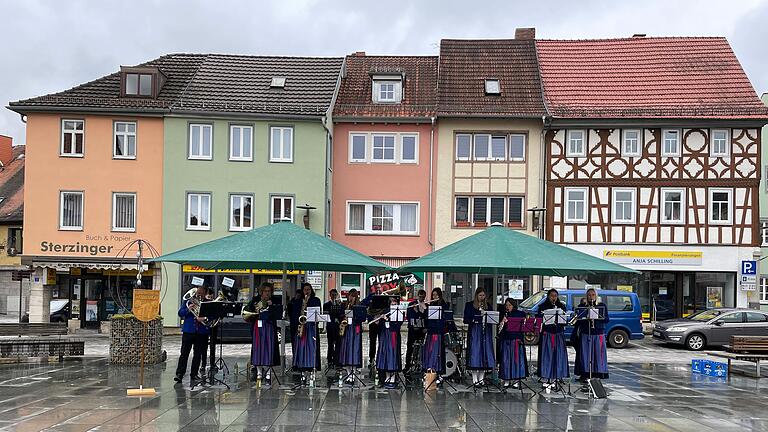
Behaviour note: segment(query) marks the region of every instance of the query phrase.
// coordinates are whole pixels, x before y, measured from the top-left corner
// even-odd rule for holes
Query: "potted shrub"
[[[145,364],[156,364],[165,360],[162,348],[163,324],[163,318],[159,315],[153,320],[145,323],[139,320],[132,314],[112,315],[110,329],[110,360],[111,364],[134,365],[140,365],[142,348],[142,337],[144,344],[144,358]]]

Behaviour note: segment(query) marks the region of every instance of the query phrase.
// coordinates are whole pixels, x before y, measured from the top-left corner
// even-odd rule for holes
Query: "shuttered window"
[[[83,192],[61,192],[60,201],[60,229],[65,230],[83,230]]]
[[[136,195],[133,193],[113,193],[113,218],[112,227],[113,231],[122,231],[133,232],[136,228]]]

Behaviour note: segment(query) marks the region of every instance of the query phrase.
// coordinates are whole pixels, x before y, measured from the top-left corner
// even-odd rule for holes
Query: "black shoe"
[[[182,381],[183,375],[177,375],[174,377],[174,381],[178,383],[181,383]]]
[[[199,376],[195,375],[191,376],[190,377],[190,381],[200,381],[200,380]]]

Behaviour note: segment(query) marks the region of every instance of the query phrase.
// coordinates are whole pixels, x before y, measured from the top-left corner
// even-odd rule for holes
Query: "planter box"
[[[461,221],[462,222],[457,222],[456,225],[458,227],[470,227],[470,223],[469,222],[465,222]]]
[[[483,228],[488,226],[489,225],[485,222],[477,222],[473,224],[475,225],[473,226],[478,227],[483,227]]]
[[[118,317],[112,316],[110,328],[110,360],[111,364],[132,365],[141,365],[142,335],[144,334],[144,361],[146,365],[161,363],[164,359],[162,347],[163,325],[162,317],[146,323],[146,335],[144,331],[145,323],[132,316]]]

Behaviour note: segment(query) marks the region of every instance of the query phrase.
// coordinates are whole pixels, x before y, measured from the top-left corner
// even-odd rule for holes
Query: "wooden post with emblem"
[[[160,295],[160,291],[151,289],[141,289],[141,279],[143,266],[142,247],[141,240],[138,244],[139,250],[137,254],[138,262],[137,282],[133,292],[133,302],[132,311],[135,317],[143,323],[141,347],[140,374],[140,385],[138,389],[127,389],[127,396],[153,396],[157,393],[154,388],[144,388],[145,341],[147,332],[148,322],[154,320],[159,315]]]

